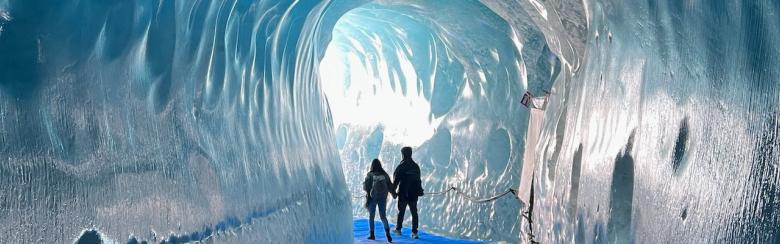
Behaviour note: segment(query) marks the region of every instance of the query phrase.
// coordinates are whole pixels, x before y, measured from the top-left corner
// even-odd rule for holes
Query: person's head
[[[410,147],[403,147],[401,150],[402,155],[404,159],[411,158],[412,154],[412,148]]]
[[[373,159],[372,164],[371,162],[370,172],[381,171],[379,172],[384,171],[382,167],[381,161],[378,159]]]

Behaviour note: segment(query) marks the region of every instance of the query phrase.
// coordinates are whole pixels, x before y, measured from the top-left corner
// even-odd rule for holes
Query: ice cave
[[[385,239],[367,240],[362,182],[374,157],[390,172],[399,165],[401,147],[412,147],[425,193],[418,201],[421,239],[400,235],[396,243],[780,243],[780,0],[705,1],[701,0],[79,0],[0,0],[0,243],[383,243]],[[386,213],[395,224],[397,200],[389,199]]]

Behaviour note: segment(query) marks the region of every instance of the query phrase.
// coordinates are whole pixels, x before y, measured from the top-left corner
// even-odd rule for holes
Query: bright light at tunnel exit
[[[382,126],[384,130],[384,140],[391,143],[412,146],[418,146],[431,138],[440,121],[431,117],[431,110],[430,103],[417,88],[417,76],[413,66],[405,54],[399,51],[397,56],[402,74],[396,74],[395,79],[389,77],[387,70],[388,64],[382,55],[372,58],[365,54],[344,50],[339,44],[331,43],[327,49],[325,55],[320,63],[319,72],[324,91],[328,99],[336,130],[342,124],[366,127]],[[404,83],[407,93],[403,94],[400,87]],[[375,65],[378,70],[372,72],[371,65]],[[381,41],[377,40],[372,45],[381,45]],[[395,83],[396,89],[392,88],[391,83]],[[334,30],[334,35],[341,33]],[[342,39],[333,37],[334,40]]]

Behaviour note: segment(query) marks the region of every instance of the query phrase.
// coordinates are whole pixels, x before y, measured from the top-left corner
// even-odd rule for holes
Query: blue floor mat
[[[459,244],[472,243],[485,243],[477,241],[454,239],[446,237],[429,234],[421,230],[418,232],[420,239],[414,240],[410,238],[411,232],[411,228],[403,228],[401,237],[396,234],[391,234],[393,238],[393,243],[455,243]],[[376,240],[370,240],[366,239],[369,231],[368,219],[354,219],[353,224],[355,243],[386,243],[386,240],[383,227],[381,221],[375,220]],[[395,225],[391,224],[391,229],[393,229]]]

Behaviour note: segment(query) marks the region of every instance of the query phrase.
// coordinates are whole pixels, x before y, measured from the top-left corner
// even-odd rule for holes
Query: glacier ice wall
[[[545,243],[581,242],[588,243],[658,243],[671,242],[692,243],[715,242],[776,243],[780,241],[778,204],[779,188],[780,137],[778,58],[780,54],[779,6],[777,1],[734,1],[727,3],[699,1],[585,1],[580,7],[554,2],[534,5],[530,14],[543,23],[563,23],[561,30],[550,24],[542,24],[548,40],[568,40],[575,45],[560,45],[556,51],[567,65],[555,86],[544,120],[541,142],[536,149],[536,206],[533,217],[536,240]],[[579,15],[584,15],[587,25],[577,31],[567,31],[567,23],[578,23]],[[584,41],[571,40],[572,34],[584,31]]]
[[[435,114],[434,99],[429,97],[433,135],[418,146],[417,159],[430,169],[425,180],[427,190],[461,182],[479,182],[471,186],[458,185],[479,194],[490,194],[494,186],[517,184],[520,167],[534,167],[534,231],[537,241],[557,243],[564,242],[748,242],[775,243],[780,215],[777,211],[779,146],[778,135],[778,88],[777,71],[778,43],[778,4],[773,1],[753,1],[713,4],[697,1],[585,1],[581,3],[528,1],[482,1],[483,5],[502,18],[513,32],[545,39],[542,46],[561,61],[548,106],[543,118],[542,138],[534,151],[522,152],[524,128],[508,129],[511,144],[508,178],[496,177],[485,159],[491,128],[525,126],[527,116],[510,108],[515,124],[508,123],[495,113],[517,103],[518,91],[509,89],[508,103],[481,104],[473,100],[503,98],[498,92],[477,93],[476,99],[465,96],[482,70],[513,70],[518,80],[528,79],[513,89],[529,89],[537,95],[550,84],[531,74],[558,69],[531,64],[524,54],[518,55],[525,70],[484,65],[485,55],[477,53],[500,43],[509,35],[481,25],[502,26],[502,21],[492,22],[479,17],[479,6],[458,2],[465,12],[440,4],[433,7],[417,2],[382,2],[385,9],[413,15],[409,21],[383,16],[379,25],[361,32],[370,38],[402,29],[413,29],[411,22],[429,35],[422,40],[390,41],[392,50],[406,49],[432,53],[427,60],[454,60],[454,68],[413,62],[417,85],[426,96],[425,88],[443,84],[429,74],[464,74],[454,104],[442,113]],[[506,240],[503,232],[521,231],[520,239],[527,242],[528,226],[496,227],[490,223],[515,211],[497,206],[476,206],[450,199],[430,201],[422,222],[434,230],[483,239]],[[383,139],[388,126],[357,126],[347,124],[338,129],[345,170],[363,172],[372,156],[384,159],[386,168],[396,165],[398,144]],[[392,56],[384,62],[401,64],[404,54],[382,51],[388,45],[371,45],[367,40],[368,51]],[[471,133],[457,125],[473,123],[482,115],[486,122],[474,127],[488,130]],[[515,50],[539,50],[527,40],[513,41]],[[506,81],[485,71],[488,88]],[[536,153],[537,162],[517,162],[522,153]],[[476,46],[456,46],[451,44],[488,37]],[[446,16],[470,16],[467,22],[445,18]],[[430,52],[431,47],[449,47],[446,51]],[[360,180],[347,175],[348,186]],[[415,47],[415,42],[429,43],[427,47]],[[473,171],[483,174],[475,180]],[[449,78],[451,85],[459,78]]]
[[[316,75],[316,66],[335,20],[350,7],[349,3],[337,4],[314,1],[25,1],[4,0],[0,2],[0,156],[0,241],[23,243],[58,243],[76,239],[83,229],[96,229],[104,238],[123,243],[131,238],[141,241],[180,241],[213,238],[226,242],[269,242],[276,239],[292,242],[351,242],[349,201],[326,107]]]

